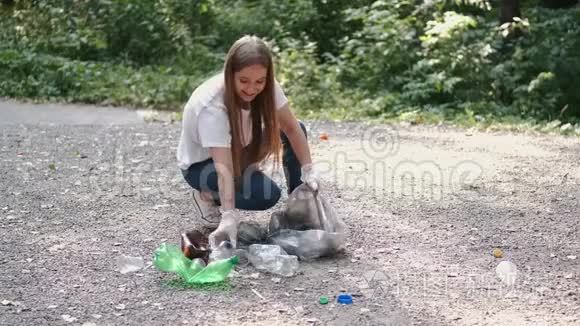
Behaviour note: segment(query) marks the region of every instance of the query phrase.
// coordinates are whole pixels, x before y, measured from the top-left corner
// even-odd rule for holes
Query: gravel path
[[[466,131],[441,127],[396,126],[355,123],[308,122],[314,158],[325,169],[326,196],[350,228],[346,253],[341,257],[301,263],[299,275],[280,279],[246,266],[238,266],[229,287],[206,289],[184,289],[171,282],[174,278],[150,267],[152,252],[163,241],[178,243],[180,232],[191,228],[193,209],[188,188],[177,169],[174,154],[181,125],[168,123],[144,123],[124,119],[122,124],[111,124],[111,119],[92,120],[84,124],[56,119],[50,123],[39,118],[11,120],[4,110],[0,147],[0,325],[179,325],[212,324],[271,325],[275,324],[452,325],[578,325],[580,318],[579,222],[580,218],[580,138]],[[122,255],[143,256],[148,266],[138,273],[119,274],[115,260]],[[501,260],[510,260],[519,268],[514,287],[505,286],[495,275],[495,268]],[[317,304],[321,294],[332,298],[343,289],[354,295],[354,305]],[[270,211],[245,214],[245,218],[267,223],[271,212],[282,207],[285,197]],[[116,114],[101,108],[81,107],[87,115]],[[5,101],[0,108],[25,109],[21,104]],[[491,251],[500,247],[505,257],[494,258]],[[31,106],[33,110],[48,110],[47,106]],[[328,134],[328,140],[319,140],[321,133]]]

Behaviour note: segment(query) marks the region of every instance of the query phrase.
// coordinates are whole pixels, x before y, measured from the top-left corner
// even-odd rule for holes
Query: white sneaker
[[[198,221],[203,227],[210,228],[217,228],[220,222],[221,218],[221,214],[219,210],[219,206],[214,204],[213,202],[206,201],[201,198],[201,192],[195,189],[193,191],[193,200],[195,209],[198,211]]]

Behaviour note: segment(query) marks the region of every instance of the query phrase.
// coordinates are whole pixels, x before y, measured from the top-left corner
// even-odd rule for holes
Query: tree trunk
[[[500,13],[499,11],[500,19],[500,25],[506,23],[513,22],[513,17],[521,17],[520,4],[520,0],[501,0],[500,7]]]

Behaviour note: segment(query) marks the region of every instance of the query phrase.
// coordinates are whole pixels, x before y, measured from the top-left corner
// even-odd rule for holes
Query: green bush
[[[171,68],[157,67],[145,67],[137,69],[118,64],[93,62],[73,61],[65,58],[11,50],[0,50],[0,94],[10,97],[68,101],[74,102],[97,103],[176,110],[181,108],[191,93],[192,89],[202,81],[199,77],[175,74]]]
[[[245,34],[257,34],[274,44],[277,64],[277,74],[297,111],[304,116],[337,119],[400,119],[418,123],[445,119],[471,125],[500,120],[536,122],[558,120],[564,126],[580,122],[580,95],[577,91],[580,80],[580,9],[552,10],[539,8],[537,1],[522,1],[522,17],[512,23],[498,26],[496,2],[486,0],[450,1],[392,0],[326,0],[322,1],[294,0],[281,2],[261,0],[119,0],[96,1],[55,0],[37,1],[15,0],[13,7],[0,6],[0,96],[139,106],[173,109],[181,108],[194,87],[205,77],[221,69],[226,51],[236,39]]]

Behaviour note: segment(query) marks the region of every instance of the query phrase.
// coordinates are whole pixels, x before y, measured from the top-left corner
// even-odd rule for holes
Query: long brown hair
[[[277,120],[274,96],[274,71],[272,55],[267,45],[259,38],[255,36],[244,36],[235,42],[227,54],[224,67],[225,88],[224,95],[224,103],[226,107],[231,131],[231,149],[234,172],[234,176],[238,177],[249,164],[259,162],[273,156],[275,164],[279,163],[281,146],[279,125]],[[234,77],[234,73],[238,72],[247,67],[256,64],[264,66],[267,70],[265,88],[251,101],[252,141],[248,146],[247,157],[242,158],[242,149],[241,110],[245,103],[237,96]]]

